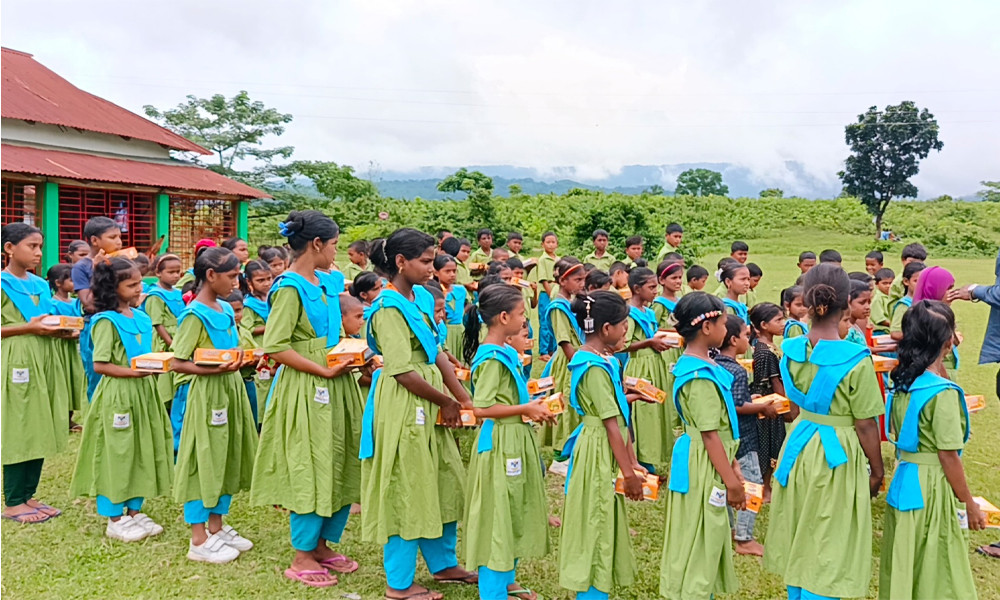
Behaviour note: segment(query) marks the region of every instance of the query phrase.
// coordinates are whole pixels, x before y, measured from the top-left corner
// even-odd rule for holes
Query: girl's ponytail
[[[478,350],[480,342],[480,335],[483,324],[481,318],[480,311],[476,303],[471,303],[465,312],[463,317],[464,333],[463,337],[464,343],[463,355],[461,358],[465,360],[466,364],[471,364]]]

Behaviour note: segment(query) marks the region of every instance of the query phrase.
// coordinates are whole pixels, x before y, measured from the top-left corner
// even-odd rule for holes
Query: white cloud
[[[749,168],[762,187],[781,186],[793,191],[799,180],[784,168],[785,161],[799,161],[808,175],[832,183],[844,157],[843,126],[868,107],[910,99],[936,113],[945,150],[927,159],[916,181],[923,196],[974,192],[980,180],[1000,176],[1000,39],[995,33],[1000,3],[989,0],[806,3],[658,2],[611,3],[591,1],[356,0],[349,2],[101,2],[93,3],[9,0],[3,6],[3,44],[27,52],[83,88],[139,112],[143,103],[171,107],[188,94],[234,93],[240,89],[296,117],[280,143],[296,145],[296,157],[354,164],[365,171],[369,159],[392,171],[430,165],[513,164],[555,174],[568,165],[581,180],[618,173],[623,165],[725,162]],[[664,183],[671,188],[674,173],[664,173]]]

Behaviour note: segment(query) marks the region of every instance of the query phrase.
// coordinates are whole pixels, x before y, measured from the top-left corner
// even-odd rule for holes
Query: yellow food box
[[[460,381],[471,381],[471,370],[463,367],[456,367],[455,372],[456,378]]]
[[[994,528],[1000,528],[1000,509],[982,497],[974,497],[973,499],[986,517],[987,527]]]
[[[664,339],[671,347],[680,348],[684,347],[684,339],[680,334],[675,331],[662,330],[656,333],[654,337]]]
[[[479,272],[487,270],[487,265],[483,263],[471,262],[468,265],[469,270],[473,272]]]
[[[760,510],[763,505],[763,494],[764,490],[763,485],[750,482],[744,482],[743,486],[746,494],[746,510],[756,513]]]
[[[348,366],[355,367],[359,367],[363,366],[376,355],[369,347],[365,340],[354,338],[344,338],[333,348],[327,354],[327,362],[328,366],[333,367],[344,358],[350,358],[350,362]]]
[[[532,362],[532,356],[527,354],[521,354],[520,357],[521,362],[522,366],[526,366],[531,364]]]
[[[558,415],[565,412],[566,406],[563,398],[563,394],[561,393],[556,393],[544,398],[542,401],[553,415]],[[531,420],[522,414],[522,421],[526,423],[531,422]]]
[[[244,349],[244,362],[256,362],[263,358],[266,354],[262,348],[253,348],[249,349]]]
[[[643,495],[643,500],[657,500],[659,495],[660,481],[658,476],[653,474],[646,475],[642,485]],[[620,470],[615,481],[615,492],[619,494],[624,494],[624,477]]]
[[[245,352],[241,350],[208,348],[197,348],[192,358],[195,364],[204,366],[213,365],[219,365],[231,362],[237,359],[246,360]]]
[[[154,352],[141,355],[131,358],[131,369],[137,371],[141,371],[157,373],[164,373],[170,370],[174,354],[171,352]]]
[[[631,299],[632,293],[629,288],[620,288],[615,290],[623,299],[627,300]]]
[[[525,269],[528,269],[536,265],[537,265],[537,259],[535,258],[528,258],[530,259],[523,260],[522,263]]]
[[[519,287],[526,289],[531,289],[531,282],[521,278],[514,277],[510,280],[510,284],[514,286]]]
[[[876,373],[887,373],[892,371],[898,364],[898,360],[891,358],[878,355],[872,355],[872,358]]]
[[[661,404],[665,402],[667,398],[667,393],[653,385],[650,381],[641,378],[626,376],[624,382],[625,388],[633,390],[648,399]]]
[[[56,315],[50,315],[43,317],[42,324],[46,326],[55,327],[68,330],[82,330],[84,327],[84,321],[83,317]]]
[[[752,398],[751,404],[767,404],[774,403],[778,405],[778,414],[785,414],[790,412],[790,402],[788,398],[776,393],[773,393],[768,395],[753,399]],[[765,418],[764,414],[760,413],[757,417],[761,419]]]
[[[747,358],[736,358],[737,362],[751,375],[753,374],[753,359]]]
[[[969,413],[978,412],[986,407],[986,400],[984,395],[966,395],[965,399]]]
[[[553,389],[555,384],[554,377],[550,376],[537,379],[532,379],[527,382],[527,388],[530,395],[535,395]]]
[[[463,427],[474,427],[477,423],[477,419],[473,411],[469,409],[460,409],[460,418]],[[438,425],[444,425],[441,414],[439,411],[436,423]]]
[[[107,255],[110,257],[117,257],[124,258],[132,260],[136,258],[139,254],[136,248],[132,247],[122,248]]]

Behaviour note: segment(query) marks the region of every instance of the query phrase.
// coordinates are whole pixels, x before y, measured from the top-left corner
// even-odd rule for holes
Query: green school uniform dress
[[[579,592],[587,591],[592,587],[609,594],[614,586],[628,586],[634,582],[637,569],[630,538],[625,496],[615,493],[613,483],[620,469],[612,451],[604,421],[608,419],[616,419],[622,439],[628,440],[627,415],[622,412],[629,410],[621,389],[616,389],[613,376],[602,367],[585,365],[584,360],[607,361],[616,374],[619,366],[616,360],[597,356],[588,352],[577,352],[572,363],[580,374],[574,374],[575,385],[570,400],[572,407],[567,412],[582,411],[582,426],[572,446],[571,469],[567,476],[560,542],[559,581],[560,587]]]
[[[891,324],[889,329],[890,333],[898,333],[902,331],[902,318],[912,305],[912,296],[904,296],[901,300],[895,301],[891,308]]]
[[[70,411],[78,412],[83,410],[87,404],[87,377],[83,364],[78,339],[50,338],[53,346],[53,364],[60,365],[65,367],[64,373],[67,378],[65,390],[68,390],[68,406]],[[53,314],[81,317],[79,301],[65,302],[52,297]]]
[[[216,506],[221,495],[233,495],[250,487],[257,444],[257,434],[246,390],[239,371],[221,374],[203,375],[177,374],[175,381],[177,386],[189,384],[175,468],[174,501],[181,503],[200,499],[206,507]],[[177,334],[173,341],[175,359],[192,360],[196,348],[238,347],[238,336],[230,307],[222,302],[223,312],[218,312],[194,299],[181,316]],[[225,345],[215,346],[212,337],[228,337]],[[212,324],[214,334],[210,334],[201,318],[207,318]]]
[[[890,321],[891,315],[889,308],[889,296],[883,293],[877,287],[872,295],[871,310],[871,321],[875,324],[874,333],[884,334],[888,332],[888,326],[881,323]]]
[[[372,312],[369,328],[370,342],[375,341],[383,356],[384,367],[374,385],[373,445],[370,457],[362,459],[362,534],[364,540],[384,544],[390,536],[399,536],[405,540],[441,538],[444,524],[459,521],[464,511],[465,469],[453,434],[446,428],[435,425],[439,411],[438,406],[410,392],[395,379],[396,375],[414,372],[436,389],[444,389],[442,375],[399,309],[388,306]],[[433,332],[432,317],[423,314],[425,325]],[[390,292],[399,294],[389,289],[382,292],[374,307]]]
[[[363,405],[360,389],[354,376],[349,373],[333,379],[326,379],[282,365],[274,379],[271,397],[264,412],[260,443],[255,464],[251,500],[253,504],[280,505],[297,514],[315,513],[328,518],[347,505],[358,502],[361,496],[361,463],[358,459]],[[273,292],[263,347],[267,353],[272,354],[292,349],[318,365],[326,366],[326,353],[340,338],[339,300],[336,296],[328,297],[321,288],[300,277],[301,290],[293,286],[279,287]],[[327,335],[318,336],[313,324],[322,320],[328,302],[336,303],[333,330],[323,331]],[[311,320],[303,301],[302,289],[313,306],[315,321]],[[318,328],[324,329],[331,319],[327,318]]]
[[[136,497],[151,498],[168,494],[173,480],[173,447],[170,420],[158,393],[154,377],[128,378],[101,376],[83,425],[84,429],[70,490],[73,496],[105,496],[117,504]],[[126,368],[130,367],[130,357],[122,336],[131,336],[137,340],[128,342],[135,354],[141,354],[139,338],[146,335],[145,350],[150,347],[151,338],[157,338],[151,326],[142,334],[142,312],[135,309],[133,319],[119,314],[94,319],[92,334],[95,362],[109,363]],[[119,327],[112,319],[122,323]]]
[[[789,318],[786,322],[783,332],[783,340],[790,339],[802,336],[807,333],[807,327],[805,323]]]
[[[512,571],[519,559],[542,557],[549,552],[547,517],[548,507],[543,472],[533,428],[517,416],[489,420],[480,429],[468,466],[468,495],[465,511],[465,532],[466,568],[475,572],[481,565],[498,572]],[[473,363],[474,404],[475,408],[488,408],[498,405],[515,406],[529,401],[526,385],[520,373],[520,364],[516,352],[508,346],[482,345]]]
[[[945,476],[937,452],[963,449],[969,434],[969,421],[963,392],[957,385],[926,371],[906,391],[893,394],[888,415],[902,462],[896,471],[888,492],[881,548],[879,598],[887,600],[918,598],[953,599],[975,599],[977,595],[969,561],[969,535],[959,521],[958,512],[966,509],[966,504],[959,502]]]
[[[669,403],[649,403],[640,401],[633,404],[632,410],[635,452],[640,462],[651,465],[666,465],[669,461],[673,439]],[[630,354],[624,370],[625,375],[644,379],[663,390],[670,390],[667,386],[670,375],[667,369],[667,364],[653,348],[646,348]],[[652,309],[638,309],[631,306],[626,337],[626,346],[649,339],[659,329],[657,317]]]
[[[568,367],[569,359],[559,344],[567,342],[575,349],[579,349],[582,343],[567,315],[560,310],[552,310],[551,316],[554,335],[557,347],[550,361],[551,365],[549,375],[554,378],[554,392],[562,392],[566,398],[570,390],[570,375]],[[565,442],[573,431],[580,423],[580,415],[575,411],[567,410],[561,415],[554,426],[545,425],[542,429],[542,445],[550,444],[556,451],[561,451]]]
[[[445,294],[446,334],[444,346],[446,350],[459,361],[464,364],[464,338],[465,328],[463,324],[464,314],[468,300],[466,289],[456,282]]]
[[[152,352],[166,352],[172,350],[155,331],[155,327],[159,325],[163,326],[172,339],[176,336],[177,328],[177,315],[183,310],[184,306],[179,288],[174,288],[169,292],[157,286],[147,296],[143,304],[143,309],[149,316],[154,327],[154,335],[152,346]],[[176,391],[174,384],[175,374],[169,372],[154,376],[159,396],[164,403],[170,402],[173,398]],[[170,298],[170,302],[174,305],[173,310],[167,303],[166,298]],[[162,291],[155,291],[157,288]]]
[[[751,289],[746,294],[743,299],[748,308],[752,308],[754,306],[759,303],[759,299],[755,290]]]
[[[194,272],[193,268],[189,268],[183,273],[181,277],[175,285],[175,288],[179,290],[189,283],[195,280]]]
[[[901,275],[895,279],[890,287],[890,290],[888,296],[888,300],[890,305],[893,303],[906,296],[906,290],[903,284],[902,275]]]
[[[456,284],[462,286],[472,282],[473,278],[466,263],[456,260]]]
[[[666,523],[660,575],[660,595],[669,599],[708,598],[715,594],[736,592],[739,587],[732,555],[731,533],[726,505],[726,488],[710,459],[702,438],[702,432],[716,431],[730,462],[734,459],[739,446],[738,424],[731,394],[732,377],[724,368],[696,357],[684,355],[678,361],[673,372],[676,378],[672,396],[679,415],[683,419],[684,433],[675,443],[666,502]]]
[[[65,365],[55,364],[53,338],[28,334],[4,338],[0,345],[4,375],[0,392],[0,428],[3,446],[2,461],[5,466],[56,455],[65,448],[68,437],[68,395],[56,397],[55,390],[66,386]],[[0,291],[0,322],[4,327],[23,324],[36,315],[51,314],[49,286],[45,280],[31,274],[25,279],[19,279],[8,273],[3,272],[3,287]]]
[[[492,250],[488,253],[484,251],[480,248],[477,248],[470,253],[469,262],[472,263],[477,263],[487,265],[492,261]]]
[[[264,348],[264,334],[252,335],[253,330],[261,326],[266,326],[267,322],[267,303],[249,295],[244,301],[244,308],[243,317],[240,324],[241,328],[251,333],[256,348]],[[269,369],[260,371],[255,374],[255,384],[257,393],[258,409],[258,418],[263,420],[264,407],[273,380]],[[274,364],[270,360],[268,364]]]
[[[343,269],[343,274],[346,280],[350,281],[354,281],[358,276],[364,272],[371,271],[372,269],[372,263],[369,261],[364,268],[350,261]]]
[[[821,341],[815,348],[805,336],[783,342],[782,372],[787,396],[801,406],[800,415],[792,425],[778,459],[764,562],[765,568],[782,576],[786,585],[805,589],[812,593],[839,598],[864,597],[868,591],[872,566],[872,532],[868,464],[854,428],[854,421],[874,418],[884,413],[883,401],[872,362],[867,359],[868,350],[846,341]],[[848,369],[834,389],[826,414],[808,409],[805,398],[797,395],[795,390],[808,390],[821,370]],[[800,453],[787,455],[800,437],[805,441]],[[830,468],[830,460],[839,466]]]
[[[675,330],[675,324],[672,320],[672,314],[677,302],[659,296],[653,303],[651,307],[656,317],[659,329],[663,331]],[[674,365],[683,353],[683,348],[678,347],[669,349],[659,354],[664,366],[667,377],[662,388],[668,395],[672,393],[674,378],[672,372]],[[667,412],[668,418],[665,442],[668,455],[672,451],[673,441],[675,436],[674,431],[682,426],[672,402],[668,399],[663,406]]]
[[[583,258],[582,262],[586,264],[588,263],[593,265],[603,271],[608,272],[612,264],[616,263],[616,258],[606,251],[601,257],[596,256],[596,252],[592,252]]]

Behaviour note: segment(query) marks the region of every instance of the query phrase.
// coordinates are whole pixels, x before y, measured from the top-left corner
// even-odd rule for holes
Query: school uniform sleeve
[[[381,349],[384,363],[383,375],[394,376],[413,371],[413,352],[411,342],[411,331],[402,313],[395,309],[385,308],[377,312],[372,318],[372,327]]]
[[[488,408],[497,404],[497,398],[500,392],[501,378],[503,366],[496,360],[488,360],[481,365],[476,371],[475,376],[475,390],[473,400],[473,404],[475,408]]]
[[[554,335],[557,345],[566,342],[572,344],[576,337],[575,333],[572,326],[569,322],[568,317],[560,311],[552,311],[552,322]]]
[[[163,300],[156,296],[148,296],[145,302],[145,311],[150,318],[153,326],[164,325],[166,318],[167,307]]]
[[[191,360],[202,336],[204,331],[204,327],[200,319],[192,314],[184,319],[178,328],[177,334],[173,339],[173,351],[176,358],[183,360]]]
[[[627,324],[627,329],[625,338],[626,342],[626,345],[639,341],[644,338],[644,333],[641,338],[637,340],[637,329],[641,329],[637,325],[636,321],[630,317],[626,318]]]
[[[270,310],[263,341],[265,352],[273,354],[291,349],[291,344],[294,332],[302,311],[301,301],[297,292],[293,287],[281,288],[274,292],[272,305]]]
[[[909,307],[899,301],[893,308],[892,312],[890,328],[890,332],[894,333],[902,331],[902,320]]]
[[[883,326],[882,323],[890,320],[887,309],[887,303],[888,297],[884,294],[877,290],[876,289],[871,306],[871,314],[870,319],[877,326],[875,327]]]
[[[961,405],[965,401],[956,390],[948,389],[941,393],[931,400],[921,413],[920,430],[927,433],[933,446],[939,450],[961,450],[965,444],[964,440],[965,418]],[[927,422],[925,427],[925,418]]]
[[[583,376],[579,384],[578,394],[585,394],[589,404],[593,405],[597,417],[603,420],[620,416],[621,412],[615,399],[615,391],[610,376],[600,368],[589,368]]]
[[[902,273],[895,279],[890,287],[890,290],[888,295],[888,299],[890,303],[900,299],[906,295],[905,292],[902,281]]]
[[[687,398],[687,402],[681,403],[685,411],[684,415],[690,425],[703,432],[719,430],[722,426],[723,416],[723,401],[714,383],[707,379],[694,379],[687,384],[682,392]]]
[[[6,293],[0,290],[0,324],[7,326],[21,324],[26,322],[20,312]]]
[[[116,343],[121,343],[117,339],[118,335],[112,322],[106,319],[101,319],[94,324],[91,334],[93,343],[93,362],[109,363],[113,362],[113,349]]]
[[[885,406],[872,361],[863,360],[848,374],[850,414],[857,420],[873,418],[884,414]]]

